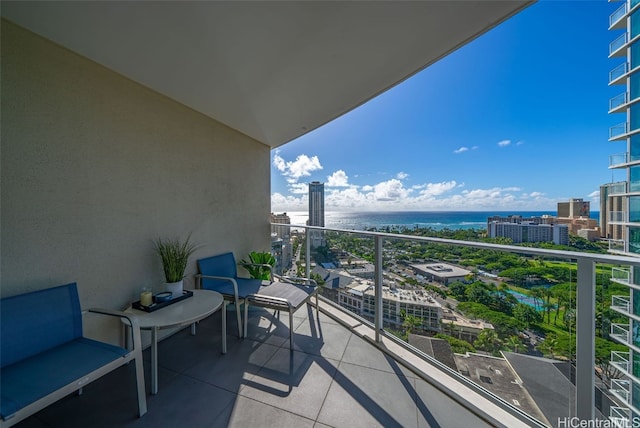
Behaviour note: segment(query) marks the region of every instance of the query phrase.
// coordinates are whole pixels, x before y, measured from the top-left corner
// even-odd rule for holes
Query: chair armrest
[[[86,311],[93,313],[104,315],[117,317],[126,319],[128,323],[131,328],[133,339],[133,350],[139,349],[142,350],[141,336],[140,331],[139,322],[137,316],[133,314],[120,311],[113,310],[102,308],[91,308]]]
[[[198,288],[202,288],[201,280],[204,279],[211,279],[222,280],[231,282],[234,288],[235,299],[238,300],[238,287],[237,282],[234,278],[230,277],[218,276],[198,274],[194,275],[197,280],[197,282]]]

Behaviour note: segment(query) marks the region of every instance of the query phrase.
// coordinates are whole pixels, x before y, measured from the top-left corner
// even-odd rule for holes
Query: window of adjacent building
[[[631,39],[640,34],[640,11],[636,11],[630,16],[631,22],[631,29],[630,33]],[[640,0],[634,0],[636,4]]]
[[[640,66],[640,43],[635,43],[630,46],[631,62],[631,69],[633,69],[639,66]]]
[[[640,254],[640,228],[634,227],[629,227],[629,236],[628,251],[632,253]]]
[[[629,221],[632,222],[640,222],[640,196],[629,197]]]
[[[640,191],[640,166],[636,165],[629,168],[629,191],[632,192]]]

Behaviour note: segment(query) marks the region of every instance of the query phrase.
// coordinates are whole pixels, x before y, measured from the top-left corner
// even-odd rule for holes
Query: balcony
[[[626,55],[626,51],[627,50],[623,49],[629,40],[628,36],[629,35],[625,32],[609,44],[609,58],[617,57]]]
[[[609,251],[617,253],[625,253],[626,251],[626,241],[624,240],[615,240],[611,239],[610,241],[609,239]],[[627,277],[627,284],[628,282],[628,275]]]
[[[621,168],[627,166],[629,157],[627,152],[623,152],[618,154],[610,155],[609,158],[609,167],[610,169]]]
[[[629,403],[631,392],[631,385],[630,381],[622,379],[611,379],[611,387],[610,391],[625,403]]]
[[[610,335],[612,338],[625,345],[629,345],[631,342],[631,337],[629,328],[629,324],[611,324]]]
[[[612,296],[611,309],[615,310],[627,316],[630,312],[630,296]]]
[[[608,187],[609,193],[607,194],[612,195],[621,195],[627,193],[627,186],[626,182],[620,182],[618,183],[609,185]],[[625,156],[626,158],[626,153]]]
[[[609,140],[612,141],[623,139],[627,137],[629,127],[627,122],[623,122],[618,124],[611,127],[610,126],[609,136]]]
[[[626,408],[618,407],[614,406],[610,408],[610,414],[609,419],[614,423],[614,427],[619,428],[628,428],[631,422],[632,414],[630,410]]]
[[[16,427],[43,426],[85,427],[100,414],[99,426],[181,427],[228,426],[302,427],[316,424],[338,427],[402,426],[407,427],[432,426],[454,426],[485,427],[502,425],[512,427],[543,426],[535,421],[511,415],[462,385],[449,389],[452,379],[433,366],[409,354],[391,341],[385,340],[384,348],[403,357],[393,357],[373,344],[373,332],[361,323],[339,311],[323,304],[319,324],[312,309],[298,311],[295,316],[294,352],[290,354],[287,315],[283,313],[278,317],[260,308],[251,308],[247,338],[240,340],[230,333],[227,355],[220,354],[220,312],[198,323],[197,336],[190,336],[188,328],[159,343],[159,392],[148,400],[148,414],[137,420],[135,395],[129,386],[134,367],[125,366],[112,375],[103,377],[85,388],[81,396],[73,395],[52,405],[21,423]],[[453,390],[468,403],[459,404],[445,392]],[[234,316],[229,316],[228,332],[237,332]],[[145,353],[145,377],[149,388],[148,355],[148,349]]]
[[[630,356],[630,352],[611,351],[611,358],[610,363],[617,369],[626,374],[630,374],[630,362],[629,360]]]
[[[628,93],[624,92],[614,97],[609,100],[609,114],[624,112],[629,99]]]
[[[616,85],[625,83],[626,79],[626,75],[629,70],[628,62],[624,62],[616,67],[610,71],[609,76],[609,85]]]
[[[624,29],[626,26],[626,21],[622,18],[624,18],[628,11],[628,3],[626,0],[622,5],[611,14],[609,18],[609,30],[616,29]]]
[[[613,267],[612,269],[611,280],[618,283],[625,285],[630,285],[630,270],[627,268],[623,268]],[[615,242],[620,242],[619,240]],[[610,247],[611,250],[611,244]]]

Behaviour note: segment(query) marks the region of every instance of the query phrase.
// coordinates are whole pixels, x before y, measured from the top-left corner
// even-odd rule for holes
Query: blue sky
[[[608,46],[621,32],[608,30],[608,17],[621,4],[599,1],[540,1],[423,71],[360,107],[324,126],[272,151],[271,178],[272,212],[308,210],[307,183],[317,180],[325,183],[325,206],[327,211],[408,210],[438,211],[531,210],[555,210],[557,202],[575,198],[590,200],[594,211],[598,211],[599,185],[612,181],[625,180],[624,171],[608,170],[609,155],[624,152],[626,148],[624,142],[607,142],[609,127],[626,120],[623,114],[607,115],[609,99],[623,92],[624,86],[608,86],[608,72],[623,61],[619,58],[608,59]]]

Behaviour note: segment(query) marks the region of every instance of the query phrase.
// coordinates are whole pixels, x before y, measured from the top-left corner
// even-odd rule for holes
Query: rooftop
[[[199,323],[197,335],[193,337],[186,328],[159,343],[159,390],[157,395],[148,395],[148,413],[137,419],[132,365],[123,367],[87,386],[81,396],[71,395],[18,424],[20,428],[86,427],[89,420],[93,426],[125,426],[129,427],[188,426],[198,427],[249,426],[310,427],[314,426],[359,427],[492,426],[468,409],[479,405],[487,411],[486,418],[496,418],[508,426],[527,426],[490,403],[467,396],[465,405],[460,405],[442,391],[452,387],[461,393],[460,384],[453,382],[443,383],[442,372],[430,366],[431,379],[425,380],[401,361],[410,362],[416,358],[407,357],[397,360],[370,343],[366,327],[353,320],[331,318],[328,313],[336,310],[323,305],[319,323],[302,308],[295,316],[294,352],[290,354],[286,314],[281,314],[280,319],[260,308],[251,308],[248,337],[242,341],[229,334],[229,347],[227,355],[220,354],[220,312]],[[149,388],[149,352],[145,350],[145,377]],[[236,332],[232,316],[227,331]],[[385,348],[393,353],[394,345],[385,341]]]

